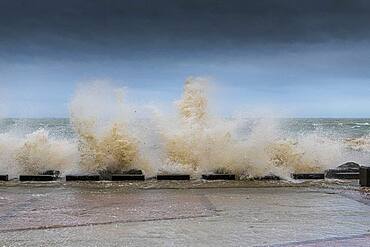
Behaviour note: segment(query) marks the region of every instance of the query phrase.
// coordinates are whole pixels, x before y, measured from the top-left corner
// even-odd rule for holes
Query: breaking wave
[[[59,170],[64,171],[70,169],[78,162],[77,147],[73,141],[61,138],[56,139],[49,136],[49,132],[44,129],[40,129],[23,137],[17,137],[16,135],[8,133],[0,134],[0,172],[9,174],[11,176],[15,176],[18,174],[28,174],[35,175],[43,171],[50,170]]]
[[[197,175],[206,172],[230,172],[246,176],[260,176],[272,174],[288,178],[290,172],[306,172],[321,171],[348,161],[358,161],[359,151],[370,150],[370,138],[364,137],[357,139],[342,139],[319,132],[291,135],[280,130],[281,122],[276,118],[270,118],[263,116],[224,118],[213,114],[209,100],[209,87],[210,83],[207,79],[194,77],[186,80],[182,97],[175,104],[176,114],[166,114],[156,107],[134,106],[125,101],[125,90],[111,86],[110,83],[97,81],[80,86],[70,102],[70,123],[75,135],[71,138],[50,136],[48,130],[42,128],[28,135],[20,136],[8,131],[0,134],[0,171],[15,175],[20,173],[35,174],[51,169],[69,173],[120,172],[131,169],[142,169],[148,175],[153,175],[158,172],[185,172]],[[145,113],[137,116],[138,111]]]
[[[83,172],[120,172],[130,168],[139,167],[143,162],[140,158],[138,146],[138,141],[130,134],[128,129],[129,113],[124,103],[124,94],[121,89],[117,90],[108,86],[107,84],[100,82],[96,82],[79,88],[72,100],[70,108],[71,116],[71,122],[77,136],[78,142],[78,149],[80,156],[80,167]]]
[[[295,139],[284,137],[278,130],[279,122],[275,119],[261,117],[248,123],[250,131],[241,138],[239,129],[241,125],[242,119],[226,120],[210,114],[207,93],[208,81],[201,78],[189,78],[185,84],[183,97],[177,103],[178,117],[166,122],[172,124],[164,124],[161,118],[161,135],[165,142],[165,148],[167,156],[167,163],[173,166],[181,167],[185,170],[197,173],[208,172],[230,172],[248,176],[261,176],[273,173],[282,176],[287,176],[291,172],[304,172],[321,171],[329,167],[334,166],[343,159],[343,144],[317,134],[305,135]]]

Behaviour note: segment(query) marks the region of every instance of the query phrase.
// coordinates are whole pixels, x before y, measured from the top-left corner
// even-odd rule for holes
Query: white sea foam
[[[81,170],[87,172],[107,171],[108,172],[119,172],[134,168],[146,170],[148,172],[151,170],[148,164],[148,161],[143,158],[145,156],[140,151],[140,144],[145,142],[134,135],[138,132],[133,122],[132,110],[127,103],[124,102],[124,89],[120,88],[116,89],[106,82],[100,81],[90,83],[80,86],[72,100],[70,107],[71,113],[71,122],[78,137],[79,143],[80,165]]]
[[[0,134],[0,172],[12,174],[26,173],[35,174],[50,169],[60,170],[65,173],[102,172],[102,171],[117,172],[134,168],[144,170],[147,175],[153,175],[159,172],[191,173],[195,175],[206,172],[230,172],[248,176],[261,176],[271,174],[288,177],[290,172],[303,172],[322,171],[330,167],[334,167],[346,161],[357,161],[358,155],[357,151],[370,150],[370,138],[343,140],[318,131],[308,134],[291,136],[281,131],[279,120],[263,114],[245,119],[246,114],[226,119],[213,113],[209,100],[208,88],[211,82],[203,78],[190,78],[185,81],[183,96],[175,104],[177,114],[165,114],[158,108],[152,107],[133,106],[125,101],[125,90],[113,86],[108,82],[97,81],[80,85],[70,103],[71,123],[75,132],[75,139],[51,136],[46,129],[40,129],[27,135],[18,135],[13,131]],[[241,131],[242,127],[248,131]],[[347,152],[349,148],[352,152]]]
[[[0,169],[2,173],[6,173],[15,176],[20,173],[25,174],[36,174],[48,170],[66,170],[76,165],[78,161],[77,148],[76,144],[73,141],[62,138],[58,139],[50,137],[48,131],[40,129],[24,137],[20,137],[10,133],[6,133],[0,134]]]
[[[319,135],[302,136],[295,140],[289,139],[277,131],[279,123],[277,119],[261,117],[251,123],[250,132],[240,139],[238,128],[240,119],[227,120],[210,114],[207,96],[207,86],[209,82],[201,78],[190,78],[185,82],[184,93],[181,99],[176,105],[179,113],[177,118],[169,117],[169,121],[164,121],[162,115],[160,120],[162,137],[165,143],[165,152],[167,156],[166,164],[182,168],[195,173],[224,171],[253,176],[260,176],[272,173],[287,177],[290,172],[300,172],[321,171],[340,162],[343,158],[342,153],[344,147],[341,143]]]

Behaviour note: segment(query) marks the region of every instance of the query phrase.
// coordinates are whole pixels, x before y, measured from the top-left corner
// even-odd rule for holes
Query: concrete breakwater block
[[[360,165],[354,162],[348,162],[339,166],[335,169],[330,169],[326,171],[325,172],[325,176],[326,178],[339,179],[359,179],[359,173]]]
[[[7,175],[0,175],[0,181],[8,181],[9,180],[9,176]]]
[[[209,180],[235,180],[236,178],[236,176],[232,174],[204,174],[206,175],[202,175],[202,179]]]
[[[60,171],[56,170],[48,170],[39,174],[40,175],[49,175],[57,177],[59,177],[60,173]]]
[[[111,181],[143,181],[145,180],[145,176],[141,174],[112,174],[111,179]]]
[[[293,179],[324,179],[325,177],[324,173],[295,173],[291,174],[291,176]]]
[[[142,170],[132,169],[124,171],[115,171],[103,170],[98,172],[99,175],[101,180],[117,181],[132,180],[145,180],[145,178],[144,174]],[[114,179],[113,177],[114,175]]]
[[[142,170],[132,169],[131,170],[125,171],[121,174],[139,175],[143,175],[143,171]]]
[[[190,175],[182,174],[173,174],[167,175],[163,174],[161,175],[157,175],[157,180],[190,180]]]
[[[268,180],[281,180],[281,178],[275,175],[266,175],[268,176],[256,177],[252,177],[251,180],[267,181]]]
[[[362,166],[361,168],[360,166],[360,185],[366,187],[370,187],[370,167],[366,167]]]
[[[338,172],[340,173],[336,173],[335,176],[336,179],[359,179],[360,175],[359,172]]]
[[[334,169],[330,169],[325,172],[325,176],[326,178],[335,179],[359,179],[359,171],[350,170]]]
[[[337,167],[337,169],[341,170],[345,170],[350,171],[348,170],[355,171],[359,171],[360,167],[360,165],[354,162],[348,162],[346,163],[345,163]]]
[[[66,181],[100,181],[100,176],[98,175],[67,175],[66,177]]]
[[[58,177],[51,175],[20,175],[19,178],[20,181],[53,181],[57,179]]]

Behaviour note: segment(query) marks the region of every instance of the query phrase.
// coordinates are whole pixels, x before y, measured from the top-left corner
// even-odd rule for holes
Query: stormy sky
[[[313,0],[309,1],[267,0],[252,1],[246,0],[104,0],[32,0],[0,0],[0,116],[21,117],[68,117],[68,103],[78,83],[99,79],[110,80],[114,85],[127,87],[129,100],[138,104],[153,102],[169,104],[180,96],[184,80],[190,76],[203,76],[212,78],[217,86],[216,108],[224,115],[242,109],[271,109],[287,116],[304,117],[370,117],[370,1],[361,0]]]

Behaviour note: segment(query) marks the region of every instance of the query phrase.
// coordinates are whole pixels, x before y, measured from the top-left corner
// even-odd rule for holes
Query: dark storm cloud
[[[151,52],[156,53],[198,51],[221,49],[232,49],[256,47],[271,47],[278,45],[301,43],[311,44],[335,40],[353,42],[366,41],[370,36],[370,1],[336,0],[287,1],[282,0],[258,1],[236,0],[225,1],[215,0],[128,0],[66,0],[62,1],[44,0],[0,0],[0,54],[14,55],[50,56],[88,54],[130,55]]]

